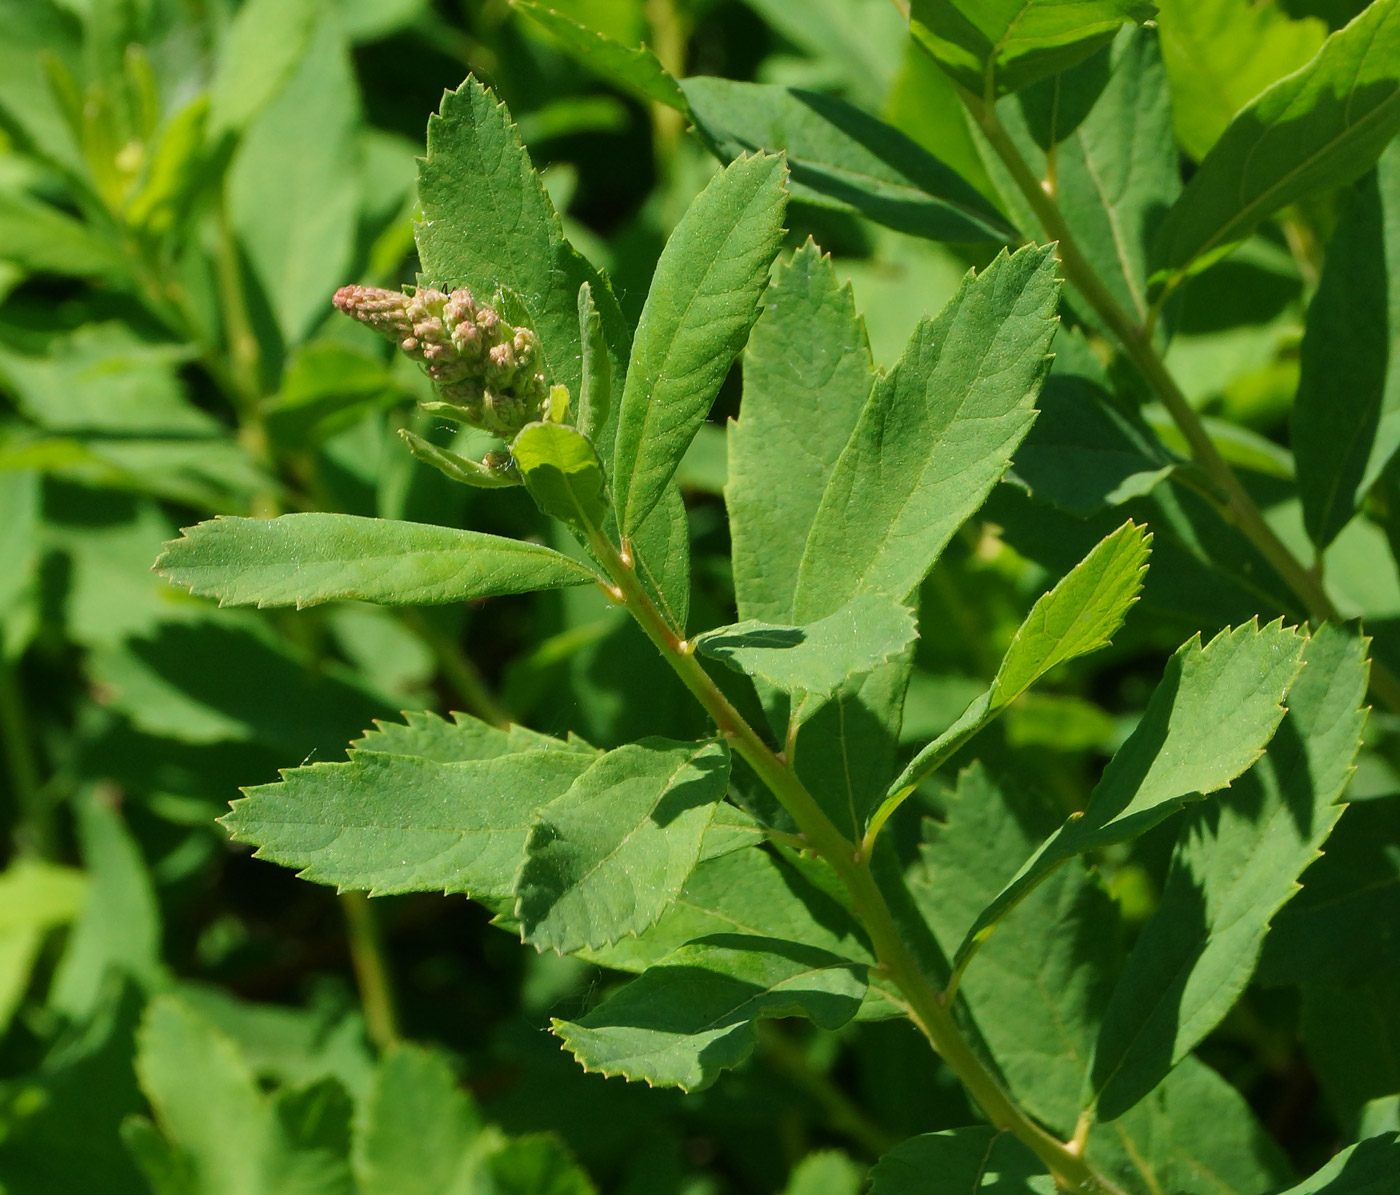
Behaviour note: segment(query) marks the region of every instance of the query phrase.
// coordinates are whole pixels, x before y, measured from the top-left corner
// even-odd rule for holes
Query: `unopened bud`
[[[333,302],[338,310],[391,339],[399,341],[413,333],[413,320],[409,312],[409,297],[400,292],[374,287],[352,285],[341,287],[333,297]]]
[[[393,340],[402,352],[420,362],[438,388],[444,404],[433,404],[435,409],[450,409],[454,417],[508,439],[543,413],[549,392],[539,365],[539,341],[532,329],[508,325],[494,308],[478,302],[469,290],[458,289],[448,293],[432,288],[421,288],[411,295],[372,287],[348,286],[337,291],[334,300],[336,308]]]

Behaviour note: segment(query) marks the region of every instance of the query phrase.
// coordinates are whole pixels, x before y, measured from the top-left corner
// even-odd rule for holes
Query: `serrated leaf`
[[[737,160],[716,175],[692,203],[669,238],[657,265],[638,325],[620,404],[612,481],[622,535],[633,536],[655,507],[755,322],[771,263],[779,247],[786,204],[785,167],[781,157],[755,155]]]
[[[861,676],[902,653],[918,636],[913,611],[883,594],[858,594],[837,612],[804,627],[785,626],[751,620],[707,632],[695,639],[696,650],[790,694],[805,693],[815,698],[827,698],[850,677]]]
[[[304,878],[374,895],[414,891],[462,892],[481,900],[501,902],[511,895],[537,808],[564,792],[594,761],[590,754],[553,750],[526,750],[485,758],[446,763],[357,749],[350,762],[314,764],[284,771],[282,782],[250,788],[222,821],[236,839],[257,845],[257,856],[300,869]]]
[[[766,84],[738,82],[712,76],[696,76],[682,84],[698,132],[723,162],[756,150],[785,153],[789,168],[792,198],[831,210],[858,214],[899,231],[937,241],[958,242],[1004,241],[1015,234],[985,197],[949,167],[892,126],[839,99],[809,91]]]
[[[1326,24],[1314,17],[1293,20],[1283,4],[1233,0],[1157,0],[1163,57],[1170,82],[1176,137],[1187,152],[1199,162],[1223,133],[1236,113],[1273,83],[1305,65],[1319,50],[1326,36]]]
[[[1285,1191],[1280,1195],[1385,1195],[1394,1186],[1395,1176],[1400,1165],[1400,1136],[1391,1131],[1360,1142],[1343,1150],[1309,1178]]]
[[[578,740],[566,742],[517,726],[502,729],[460,712],[453,712],[451,722],[430,711],[409,711],[402,714],[404,723],[376,721],[373,728],[351,744],[351,750],[409,756],[441,763],[488,759],[511,753],[532,750],[567,750],[595,756],[599,753]]]
[[[1126,21],[1144,22],[1156,12],[1155,6],[1142,0],[913,0],[911,7],[911,34],[960,85],[988,101],[1070,68],[1109,41]]]
[[[523,0],[512,0],[512,6],[555,37],[585,66],[619,85],[641,100],[659,103],[686,113],[686,101],[677,82],[652,52],[644,46],[630,47],[591,29],[550,8]]]
[[[1376,173],[1365,177],[1352,191],[1328,246],[1321,280],[1310,305],[1301,354],[1301,374],[1290,423],[1290,436],[1306,527],[1315,545],[1324,550],[1353,516],[1400,445],[1400,146],[1394,144],[1381,156]]]
[[[1099,1023],[1124,952],[1120,918],[1112,900],[1087,870],[1071,863],[1049,878],[1000,924],[967,971],[957,989],[1010,1091],[1027,1111],[1065,1137],[1075,1128]],[[942,950],[951,957],[978,916],[1057,822],[1060,812],[1053,800],[1030,793],[1007,779],[994,778],[978,763],[959,776],[956,795],[948,801],[946,822],[925,819],[920,859],[905,877],[918,907]]]
[[[728,433],[729,470],[724,494],[730,522],[735,587],[740,617],[791,623],[792,602],[803,552],[829,478],[870,393],[876,375],[863,323],[856,312],[850,286],[839,284],[831,260],[809,239],[790,259],[779,260],[745,353],[743,398],[739,418]]]
[[[1250,979],[1274,914],[1298,891],[1298,877],[1313,861],[1344,809],[1337,803],[1349,779],[1365,722],[1364,702],[1367,684],[1366,641],[1344,629],[1323,626],[1308,640],[1303,653],[1304,669],[1288,693],[1288,712],[1264,757],[1219,800],[1191,812],[1180,833],[1160,903],[1137,942],[1110,1000],[1094,1052],[1092,1082],[1099,1119],[1114,1120],[1156,1086],[1224,1017]]]
[[[1073,818],[1041,846],[972,926],[958,951],[958,962],[967,957],[984,934],[1054,869],[1077,854],[1137,837],[1188,803],[1227,786],[1258,759],[1284,716],[1282,702],[1301,669],[1304,636],[1279,622],[1262,629],[1253,624],[1222,632],[1203,648],[1195,637],[1173,654],[1140,722],[1107,766],[1082,815]]]
[[[1194,1057],[1188,1057],[1149,1098],[1118,1120],[1091,1128],[1085,1153],[1089,1161],[1130,1190],[1149,1195],[1154,1192],[1190,1192],[1202,1195],[1250,1195],[1275,1190],[1291,1177],[1288,1161],[1257,1119],[1242,1095],[1214,1070]]]
[[[421,266],[420,283],[448,290],[462,286],[488,298],[507,285],[520,295],[540,340],[548,380],[579,394],[581,375],[578,314],[578,288],[588,282],[607,340],[614,378],[623,376],[630,334],[609,283],[567,242],[560,222],[506,108],[473,77],[455,91],[444,95],[439,114],[429,119],[427,153],[419,168],[419,192],[424,216],[416,231]]]
[[[356,516],[311,512],[266,519],[223,517],[186,529],[182,539],[169,542],[154,567],[173,582],[201,596],[217,597],[221,605],[307,606],[338,599],[360,600],[390,605],[444,603],[588,583],[598,578],[589,568],[541,545],[476,532]]]
[[[1137,599],[1146,571],[1151,537],[1144,527],[1128,522],[1103,540],[1049,592],[1038,599],[1015,635],[991,686],[993,708],[1003,706],[1028,689],[1034,682],[1059,665],[1107,646]]]
[[[856,1015],[866,987],[859,967],[825,951],[804,944],[732,934],[719,934],[685,945],[576,1022],[552,1021],[554,1030],[586,1070],[695,1091],[705,1087],[751,1054],[756,1041],[756,1021],[762,1017],[806,1016],[825,1029],[836,1029]]]
[[[921,781],[1052,668],[1107,645],[1138,598],[1146,571],[1151,537],[1144,528],[1129,521],[1106,537],[1050,591],[1037,600],[1016,634],[988,690],[973,700],[950,728],[918,752],[891,786],[877,818],[881,824]]]
[[[588,438],[572,427],[556,423],[534,422],[523,428],[512,443],[511,453],[530,493],[542,512],[561,520],[585,540],[600,533],[607,516],[606,484],[602,463]]]
[[[1058,1187],[1032,1152],[1010,1134],[987,1125],[924,1134],[909,1139],[882,1157],[871,1172],[870,1195],[987,1195],[1053,1195]]]
[[[1277,82],[1240,112],[1203,161],[1161,226],[1155,253],[1157,267],[1169,274],[1205,266],[1250,233],[1260,222],[1284,205],[1351,182],[1371,167],[1400,127],[1400,0],[1376,0],[1347,26],[1330,36],[1317,56],[1303,69]]]
[[[679,896],[656,925],[635,938],[624,939],[607,948],[583,953],[590,960],[614,969],[641,973],[689,942],[713,934],[736,932],[754,937],[803,942],[854,962],[871,964],[874,960],[860,927],[836,894],[821,886],[830,873],[821,866],[785,854],[780,857],[760,849],[743,849],[701,861],[691,874]],[[701,851],[708,849],[714,823]]]
[[[354,1150],[355,1174],[360,1195],[399,1195],[409,1189],[417,1195],[458,1195],[463,1189],[458,1180],[472,1161],[467,1155],[482,1126],[475,1104],[458,1083],[445,1057],[416,1046],[399,1044],[391,1049],[380,1062],[366,1100]]]
[[[526,841],[526,857],[515,886],[516,912],[524,939],[540,950],[548,948],[563,954],[587,948],[599,948],[653,926],[678,895],[700,857],[702,841],[729,781],[728,749],[722,741],[686,744],[651,738],[601,755],[564,793],[539,810]]]
[[[1053,251],[1029,246],[1010,256],[1002,254],[976,277],[969,276],[938,317],[921,321],[899,363],[876,384],[824,492],[802,560],[791,620],[804,624],[832,613],[863,588],[881,591],[902,600],[921,582],[956,529],[975,512],[1004,471],[1034,418],[1033,402],[1049,366],[1046,352],[1055,330],[1058,288]]]

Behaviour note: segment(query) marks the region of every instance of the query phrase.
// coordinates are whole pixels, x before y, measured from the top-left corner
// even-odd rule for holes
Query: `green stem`
[[[665,69],[675,78],[682,78],[685,72],[686,29],[674,0],[646,0],[646,14],[652,30],[653,51]],[[667,104],[653,103],[653,145],[659,177],[666,178],[670,176],[676,152],[684,133],[685,121],[684,115]]]
[[[1046,191],[1000,121],[993,106],[960,87],[962,100],[1047,233],[1057,243],[1064,276],[1081,294],[1119,342],[1184,435],[1194,459],[1216,492],[1215,501],[1225,517],[1249,539],[1282,579],[1313,621],[1340,622],[1340,615],[1315,572],[1304,566],[1269,526],[1257,504],[1215,446],[1203,424],[1152,343],[1150,334],[1115,299],[1078,245],[1053,197]],[[1400,712],[1400,681],[1379,661],[1372,661],[1371,689],[1394,709]]]
[[[401,1040],[390,974],[377,917],[364,892],[342,892],[339,898],[347,929],[347,940],[359,990],[369,1038],[381,1050],[389,1048]]]
[[[600,532],[590,536],[593,552],[615,584],[614,600],[624,604],[685,685],[702,704],[724,738],[766,784],[796,823],[808,848],[826,860],[847,887],[874,949],[878,971],[895,985],[904,998],[907,1013],[940,1056],[952,1069],[996,1128],[1012,1133],[1036,1154],[1063,1188],[1099,1195],[1123,1195],[1119,1187],[1095,1170],[1072,1146],[1047,1133],[1020,1108],[973,1051],[949,1012],[945,997],[931,983],[900,934],[893,915],[869,868],[869,859],[831,821],[787,762],[775,754],[730,702],[694,657],[693,647],[668,624],[639,581],[630,554],[623,554]]]

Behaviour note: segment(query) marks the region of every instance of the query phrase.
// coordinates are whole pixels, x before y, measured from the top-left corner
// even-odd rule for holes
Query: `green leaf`
[[[31,981],[33,968],[45,939],[54,928],[74,922],[82,907],[89,880],[77,869],[21,858],[0,873],[0,1035],[5,1032]]]
[[[55,95],[44,56],[53,55],[64,67],[80,61],[84,30],[78,15],[48,0],[0,0],[0,26],[7,34],[0,42],[0,126],[18,149],[42,154],[72,167],[83,161],[61,99]]]
[[[787,1186],[781,1195],[861,1195],[866,1177],[866,1168],[837,1150],[820,1150],[806,1155],[793,1169]]]
[[[961,86],[988,101],[1070,68],[1112,39],[1126,21],[1144,22],[1156,12],[1155,5],[1139,0],[912,0],[910,29],[915,38]]]
[[[606,425],[611,409],[611,371],[606,340],[603,333],[602,321],[592,297],[592,289],[588,281],[580,285],[578,297],[579,321],[579,335],[582,351],[581,372],[578,396],[576,427],[592,442],[598,442]]]
[[[313,0],[250,0],[234,14],[219,54],[214,59],[217,66],[210,88],[209,131],[214,138],[244,130],[275,97],[303,59],[317,25],[318,7]]]
[[[1038,177],[1052,179],[1057,206],[1076,243],[1120,305],[1142,323],[1149,319],[1148,257],[1163,214],[1181,193],[1179,159],[1171,138],[1171,100],[1154,29],[1124,28],[1110,46],[1066,74],[1045,81],[998,106],[999,115]],[[996,156],[987,152],[986,163],[1017,222],[1025,230],[1041,227]],[[1076,120],[1085,100],[1076,92],[1086,92],[1095,98],[1086,114]]]
[[[95,1015],[112,996],[111,979],[114,972],[150,991],[161,987],[169,980],[161,958],[161,915],[154,884],[139,846],[116,807],[91,795],[76,803],[77,831],[88,879],[81,910],[71,930],[49,991],[49,1007],[78,1024]]]
[[[652,738],[611,751],[598,758],[564,793],[539,810],[527,840],[525,861],[516,883],[516,916],[522,925],[522,937],[540,950],[548,948],[563,954],[586,948],[599,948],[653,926],[679,894],[700,856],[702,841],[727,787],[729,774],[728,747],[721,741],[684,743]]]
[[[1115,988],[1094,1053],[1093,1084],[1100,1119],[1113,1120],[1149,1092],[1228,1013],[1251,976],[1273,916],[1298,891],[1298,877],[1313,860],[1344,809],[1337,804],[1349,779],[1365,722],[1364,701],[1367,683],[1366,641],[1343,629],[1324,626],[1309,639],[1303,653],[1304,669],[1288,694],[1288,712],[1264,758],[1220,800],[1191,812],[1181,830],[1161,899]]]
[[[1006,1195],[1053,1195],[1056,1185],[1033,1154],[1012,1135],[985,1125],[920,1135],[909,1139],[881,1158],[871,1173],[870,1195]]]
[[[1370,168],[1400,128],[1400,0],[1376,0],[1346,27],[1329,37],[1319,54],[1302,70],[1281,80],[1242,110],[1202,163],[1161,226],[1155,251],[1156,265],[1170,274],[1205,266],[1250,233],[1260,222],[1284,205],[1351,182]]]
[[[900,739],[904,703],[913,663],[913,651],[841,684],[830,699],[818,705],[804,701],[791,712],[796,734],[793,761],[797,772],[826,813],[844,833],[858,840],[864,834],[870,813],[886,792],[886,778],[893,772]]]
[[[1182,807],[1226,786],[1258,760],[1284,715],[1282,703],[1301,667],[1305,637],[1278,622],[1261,629],[1253,624],[1223,631],[1202,648],[1197,636],[1173,654],[1140,722],[1105,770],[1083,814],[1072,818],[1039,849],[981,914],[958,950],[960,963],[1007,912],[1052,871],[1073,856],[1108,845],[1132,840]]]
[[[918,635],[913,611],[882,594],[858,594],[841,609],[823,619],[799,628],[750,620],[704,633],[694,641],[698,651],[786,692],[827,698],[850,677],[862,675],[904,652]]]
[[[1292,19],[1282,3],[1256,3],[1251,0],[1157,0],[1162,53],[1171,86],[1171,101],[1177,140],[1198,162],[1217,141],[1236,114],[1267,87],[1304,66],[1323,45],[1327,26],[1316,18]]]
[[[739,418],[729,430],[729,466],[725,494],[730,524],[735,587],[740,617],[791,623],[792,603],[803,553],[829,478],[870,393],[876,375],[863,323],[856,313],[851,287],[839,284],[831,260],[809,240],[788,259],[779,260],[745,353],[742,402]]]
[[[519,0],[512,0],[512,6],[559,40],[573,56],[592,70],[620,86],[644,102],[655,102],[687,113],[686,102],[679,85],[654,54],[644,46],[629,47],[540,4]]]
[[[1400,1093],[1400,1053],[1392,1029],[1400,1020],[1400,973],[1376,967],[1376,976],[1366,983],[1337,984],[1326,971],[1308,975],[1303,988],[1299,1038],[1328,1105],[1339,1120],[1343,1132],[1350,1137],[1364,1135],[1369,1102]]]
[[[1384,1195],[1394,1185],[1395,1175],[1400,1164],[1400,1137],[1391,1132],[1367,1139],[1343,1150],[1317,1172],[1280,1195]]]
[[[472,1099],[459,1084],[444,1056],[412,1045],[394,1045],[378,1065],[365,1105],[354,1151],[355,1173],[360,1195],[399,1195],[407,1189],[419,1195],[457,1195],[460,1172],[472,1162],[467,1153],[483,1127]]]
[[[1053,668],[1108,645],[1138,597],[1145,576],[1151,538],[1144,527],[1128,522],[1105,538],[1050,591],[1038,599],[1016,633],[989,689],[971,702],[957,721],[918,753],[889,788],[889,796],[875,817],[881,825],[914,788],[1011,703]]]
[[[335,11],[313,5],[320,15],[311,38],[297,54],[292,74],[244,133],[227,175],[228,215],[249,268],[286,344],[297,344],[331,314],[329,298],[353,265],[362,189],[358,153],[361,122],[356,81],[347,37]]]
[[[1067,1138],[1074,1130],[1099,1024],[1124,950],[1118,910],[1091,872],[1072,863],[1055,873],[1007,917],[981,949],[959,985],[959,993],[1012,1094],[1033,1115]],[[993,779],[979,764],[961,774],[943,825],[926,818],[920,860],[906,878],[919,909],[944,953],[951,956],[977,917],[1060,818],[1054,801],[1032,795],[1010,781]]]
[[[826,890],[830,869],[788,854],[775,855],[761,849],[743,849],[703,859],[691,874],[678,897],[655,926],[635,938],[624,939],[603,950],[585,952],[585,958],[615,969],[641,973],[689,942],[713,934],[738,932],[759,939],[769,938],[803,942],[857,963],[874,962],[858,923],[840,901],[840,894]],[[722,805],[701,849],[708,850],[719,821],[731,808]]]
[[[1301,355],[1301,372],[1289,432],[1306,526],[1315,545],[1324,550],[1356,512],[1400,444],[1400,146],[1394,145],[1380,159],[1377,172],[1364,178],[1352,192],[1328,246],[1322,278],[1310,306]]]
[[[185,530],[184,538],[170,542],[154,567],[172,581],[199,595],[217,597],[223,605],[294,605],[299,608],[341,598],[395,605],[432,604],[581,584],[597,579],[589,569],[559,553],[538,545],[481,533],[397,521],[312,512],[284,515],[273,519],[219,518]]]
[[[542,512],[561,520],[586,541],[600,533],[608,513],[606,486],[602,463],[588,438],[573,428],[562,424],[534,422],[522,429],[512,444],[511,453],[530,493]]]
[[[1145,527],[1128,522],[1104,539],[1050,591],[1038,599],[1013,638],[991,687],[991,708],[996,709],[1007,705],[1053,668],[1107,646],[1138,597],[1146,573],[1151,537]]]
[[[269,436],[280,445],[301,449],[316,443],[362,420],[368,411],[383,408],[402,400],[405,395],[403,384],[391,374],[381,359],[330,341],[316,341],[302,347],[288,364],[279,392],[264,402],[262,410]]]
[[[690,599],[690,550],[689,521],[684,498],[673,480],[663,492],[661,499],[633,538],[632,548],[638,574],[676,631],[683,635],[686,625]]]
[[[962,177],[895,128],[841,100],[813,92],[773,85],[737,82],[711,76],[697,76],[682,83],[697,130],[723,162],[756,150],[785,153],[790,173],[789,185],[793,199],[836,211],[858,214],[897,230],[937,241],[961,242],[1004,241],[1015,235],[994,207]]]
[[[436,469],[451,480],[474,488],[491,489],[511,488],[522,484],[519,474],[507,461],[507,466],[494,468],[484,462],[471,459],[434,444],[406,428],[400,428],[398,433],[414,457]]]
[[[1091,1128],[1087,1145],[1087,1159],[1131,1190],[1150,1195],[1154,1192],[1191,1192],[1195,1195],[1252,1195],[1277,1189],[1292,1176],[1285,1156],[1254,1116],[1245,1098],[1217,1073],[1194,1057],[1188,1057],[1151,1096],[1118,1120]]]
[[[160,996],[149,1005],[140,1036],[137,1065],[141,1083],[171,1148],[166,1155],[168,1172],[185,1171],[187,1185],[175,1188],[207,1195],[354,1195],[349,1163],[351,1099],[335,1079],[324,1079],[302,1088],[284,1088],[270,1098],[264,1095],[250,1066],[229,1038],[176,996]],[[148,1140],[140,1145],[144,1161],[153,1160],[155,1142]]]
[[[1323,857],[1302,874],[1303,891],[1280,912],[1265,945],[1259,972],[1260,981],[1271,985],[1299,984],[1323,976],[1334,982],[1355,984],[1400,967],[1400,938],[1391,930],[1400,918],[1400,854],[1394,845],[1400,841],[1400,800],[1390,797],[1351,804],[1329,840]]]
[[[867,111],[880,111],[897,73],[904,50],[906,21],[892,4],[878,0],[811,0],[797,7],[784,0],[745,0],[775,31],[813,61],[810,69],[828,90],[839,92]]]
[[[1057,325],[1054,312],[1058,291],[1053,250],[1032,247],[999,257],[976,277],[968,277],[938,318],[922,320],[897,366],[877,383],[831,475],[803,554],[791,621],[804,624],[833,613],[864,587],[904,599],[921,582],[956,529],[978,509],[1034,420],[1033,402],[1049,366],[1046,352]]]
[[[1151,492],[1175,468],[1175,461],[1135,413],[1120,408],[1104,389],[1083,377],[1052,372],[1039,397],[1040,416],[1016,453],[1009,479],[1025,485],[1036,500],[1048,502],[1081,519]],[[1062,350],[1065,334],[1062,330],[1056,346]]]
[[[161,1130],[189,1166],[190,1189],[209,1195],[262,1195],[270,1190],[267,1168],[270,1140],[275,1130],[271,1111],[254,1077],[231,1040],[175,996],[162,995],[148,1005],[138,1040],[136,1070]]]
[[[588,282],[607,339],[613,378],[624,375],[630,333],[610,286],[565,239],[562,225],[505,107],[474,78],[469,77],[458,90],[444,95],[439,114],[429,119],[427,157],[420,162],[418,186],[424,216],[416,231],[421,266],[420,283],[448,290],[463,287],[488,298],[504,285],[519,293],[541,342],[548,380],[580,393],[581,367],[579,344],[578,291]],[[600,451],[607,460],[612,447],[599,438]]]
[[[510,897],[537,809],[562,793],[594,762],[592,753],[535,749],[449,762],[358,749],[346,763],[320,763],[285,771],[281,783],[250,788],[222,821],[236,839],[258,845],[257,856],[300,869],[305,879],[374,895],[414,891],[462,892],[481,900],[503,903]]]
[[[866,989],[862,969],[837,956],[805,944],[733,934],[717,934],[680,948],[575,1023],[555,1019],[551,1025],[586,1071],[644,1081],[653,1086],[675,1086],[690,1091],[702,1089],[753,1053],[757,1020],[763,1017],[805,1016],[824,1029],[836,1029],[854,1017]]]
[[[471,1184],[462,1188],[463,1194],[488,1191],[493,1195],[598,1195],[595,1186],[573,1161],[564,1145],[551,1134],[537,1134],[506,1138],[496,1130],[485,1134],[492,1148],[485,1155]]]
[[[638,326],[620,405],[612,480],[622,535],[632,537],[654,508],[746,340],[757,315],[772,260],[779,247],[786,204],[785,167],[781,157],[757,155],[736,160],[714,177],[691,205],[671,235],[657,265]]]
[[[38,199],[0,189],[0,260],[16,263],[30,271],[82,278],[121,280],[127,275],[128,265],[117,246],[93,232],[87,224]]]

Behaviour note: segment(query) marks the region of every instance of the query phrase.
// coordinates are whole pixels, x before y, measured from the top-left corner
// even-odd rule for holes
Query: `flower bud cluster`
[[[337,309],[394,341],[403,352],[422,363],[446,404],[457,409],[456,418],[507,439],[541,414],[549,394],[540,363],[539,340],[531,329],[508,325],[491,306],[478,302],[466,288],[448,292],[422,287],[412,294],[366,286],[346,286],[336,292],[333,301]]]

